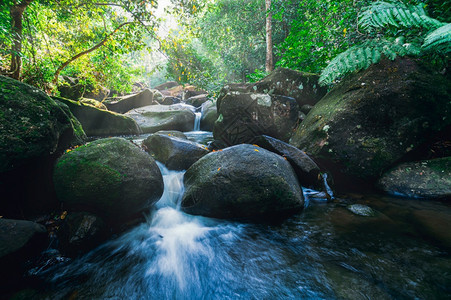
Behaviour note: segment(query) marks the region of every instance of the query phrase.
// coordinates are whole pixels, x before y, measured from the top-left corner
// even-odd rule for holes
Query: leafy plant
[[[430,55],[434,57],[440,57],[447,56],[450,51],[451,39],[451,26],[428,16],[424,8],[424,4],[408,5],[401,2],[387,2],[377,1],[364,9],[359,18],[359,25],[368,35],[374,37],[352,47],[338,55],[323,69],[319,81],[320,85],[328,85],[338,78],[348,73],[368,68],[372,64],[379,62],[383,56],[393,60],[398,56],[417,56]],[[392,37],[400,33],[405,33],[406,36]],[[440,61],[447,61],[446,58]]]

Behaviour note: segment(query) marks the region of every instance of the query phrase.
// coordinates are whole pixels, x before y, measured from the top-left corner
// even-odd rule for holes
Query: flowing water
[[[73,297],[81,299],[291,299],[445,299],[451,297],[451,258],[446,248],[431,237],[431,231],[421,217],[429,216],[435,220],[437,216],[450,220],[450,207],[441,203],[383,197],[363,197],[345,198],[330,202],[317,197],[314,191],[308,190],[305,194],[310,204],[303,212],[279,224],[256,224],[233,222],[188,215],[179,210],[183,187],[183,172],[170,171],[160,164],[165,184],[164,194],[149,217],[148,221],[69,264],[58,266],[44,273],[48,287],[44,294],[49,300]],[[379,212],[376,217],[366,217],[355,216],[346,209],[346,204],[355,202],[367,203]]]
[[[37,298],[54,299],[451,299],[451,258],[450,253],[451,205],[442,202],[403,199],[376,195],[350,195],[338,197],[328,202],[323,193],[305,189],[306,207],[302,212],[278,224],[256,224],[213,219],[185,214],[180,209],[180,202],[184,190],[183,181],[184,172],[171,171],[159,163],[165,183],[164,194],[149,215],[147,222],[108,242],[82,257],[54,267],[40,274],[44,281]],[[354,215],[346,207],[353,203],[367,204],[378,213],[373,218]],[[186,133],[189,138],[197,141],[210,137],[211,133],[193,131]]]

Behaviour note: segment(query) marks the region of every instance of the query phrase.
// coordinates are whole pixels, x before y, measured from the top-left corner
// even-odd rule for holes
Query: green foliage
[[[444,53],[451,53],[451,24],[447,24],[438,28],[432,32],[427,35],[424,40],[422,47],[425,51],[438,51]]]
[[[292,20],[288,20],[289,34],[282,43],[276,45],[277,52],[276,53],[280,58],[276,65],[282,67],[290,68],[315,73],[320,72],[327,64],[332,57],[345,50],[357,40],[361,38],[355,29],[355,22],[359,9],[368,1],[334,0],[318,1],[304,0],[290,1],[278,0],[274,2],[274,10],[281,11],[275,13],[275,19],[283,19],[287,13],[292,16]]]
[[[387,26],[402,27],[408,28],[413,27],[424,28],[428,30],[437,28],[443,25],[443,23],[435,19],[428,17],[424,8],[426,6],[421,3],[417,5],[407,5],[399,1],[387,2],[377,1],[363,10],[359,19],[359,24],[364,30],[369,31],[377,29],[386,28]]]
[[[352,47],[336,56],[322,72],[319,81],[320,84],[327,84],[333,82],[337,77],[339,75],[368,68],[371,64],[378,63],[383,55],[384,56],[393,60],[398,56],[403,56],[408,55],[415,56],[420,53],[420,47],[413,44],[404,43],[404,38],[398,38],[394,39],[377,39],[365,41],[361,44]]]
[[[393,60],[398,56],[420,56],[429,55],[428,60],[443,67],[448,61],[446,55],[450,52],[451,38],[451,29],[450,24],[445,24],[428,16],[424,8],[424,4],[412,5],[407,5],[401,2],[382,2],[378,1],[363,9],[359,19],[359,26],[368,33],[369,39],[352,47],[336,56],[322,72],[319,81],[323,85],[329,84],[345,74],[368,68],[371,64],[379,62],[382,56]],[[407,37],[392,37],[400,33],[405,33]],[[376,34],[383,37],[370,38]]]
[[[247,80],[248,78],[249,82],[256,82],[260,80],[269,75],[270,74],[263,70],[256,69],[253,73],[247,75]]]

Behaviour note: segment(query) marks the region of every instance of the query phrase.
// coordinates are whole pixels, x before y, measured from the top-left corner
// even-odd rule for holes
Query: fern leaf
[[[425,51],[432,51],[430,50],[441,51],[447,53],[451,52],[451,22],[441,27],[428,34],[425,38],[422,47]]]
[[[374,29],[378,29],[390,25],[397,27],[404,27],[408,28],[413,27],[425,28],[429,30],[432,30],[444,25],[444,24],[435,19],[428,17],[422,5],[420,4],[416,6],[409,6],[399,2],[389,2],[377,1],[364,9],[359,18],[359,25],[365,30],[370,31]]]
[[[367,68],[372,64],[379,62],[382,56],[383,55],[392,60],[399,56],[404,56],[408,55],[415,56],[420,54],[420,47],[413,43],[405,43],[403,37],[399,37],[392,40],[381,39],[369,40],[360,45],[356,45],[341,53],[331,61],[321,74],[319,80],[320,85],[326,85],[330,84],[338,78],[348,73],[355,72]]]

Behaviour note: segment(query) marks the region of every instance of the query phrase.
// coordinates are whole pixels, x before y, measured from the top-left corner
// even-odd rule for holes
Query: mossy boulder
[[[400,195],[411,197],[432,198],[444,198],[451,199],[451,157],[445,157],[436,159],[413,162],[403,163],[388,171],[379,179],[378,186],[383,190],[391,194]]]
[[[168,169],[177,170],[186,170],[194,163],[209,152],[206,146],[185,139],[163,134],[153,134],[143,141],[143,147],[157,160],[164,164]]]
[[[208,154],[192,165],[185,174],[184,181],[186,190],[181,205],[185,212],[192,214],[218,218],[241,219],[272,219],[287,215],[299,210],[303,207],[303,195],[295,174],[289,163],[280,156],[261,148],[246,144],[241,144]]]
[[[0,75],[0,173],[5,172],[26,164],[32,160],[45,158],[54,153],[71,145],[84,142],[85,136],[78,123],[66,108],[53,100],[40,90],[34,87]]]
[[[252,93],[243,93],[235,91],[231,91],[221,99],[221,103],[218,107],[218,118],[215,123],[213,133],[215,139],[220,140],[228,145],[234,145],[242,143],[246,143],[253,144],[256,137],[260,135],[268,135],[284,141],[288,141],[298,122],[299,108],[294,98],[276,95]]]
[[[336,183],[343,178],[349,178],[351,183],[347,188],[355,188],[362,182],[373,182],[387,169],[425,141],[435,132],[439,131],[451,123],[450,83],[443,76],[425,68],[412,59],[400,58],[394,61],[384,60],[359,73],[348,76],[315,105],[290,140],[291,144],[301,149],[332,171]]]
[[[218,117],[217,109],[216,105],[216,101],[207,101],[202,104],[201,111],[202,109],[202,114],[200,122],[200,129],[206,131],[213,131],[214,125]]]
[[[251,88],[254,92],[273,94],[293,97],[297,102],[300,107],[307,104],[310,105],[314,105],[327,93],[327,88],[321,87],[318,83],[319,75],[283,68],[279,68],[261,80],[255,83]]]
[[[86,98],[81,98],[79,101],[84,104],[87,105],[92,106],[96,108],[104,110],[108,110],[106,106],[101,102],[94,99]]]
[[[73,210],[91,212],[103,217],[106,222],[110,223],[117,219],[123,220],[128,219],[148,208],[161,197],[163,190],[163,182],[161,173],[154,159],[129,141],[121,138],[109,138],[95,141],[66,153],[58,160],[54,170],[54,180],[55,188],[58,198],[67,207]]]
[[[136,94],[129,95],[117,98],[113,101],[106,101],[105,104],[109,111],[113,111],[119,113],[125,113],[133,109],[145,106],[156,104],[154,100],[154,94],[150,89],[146,89]]]
[[[179,104],[173,105],[153,105],[134,109],[126,113],[125,115],[135,120],[138,124],[144,133],[154,133],[161,130],[175,130],[184,132],[193,130],[194,126],[195,115],[191,107]]]
[[[80,122],[85,132],[89,136],[101,136],[124,135],[135,135],[141,132],[139,127],[133,119],[121,114],[100,109],[89,105],[63,98],[57,97],[53,98],[60,101],[68,106],[70,110]]]

